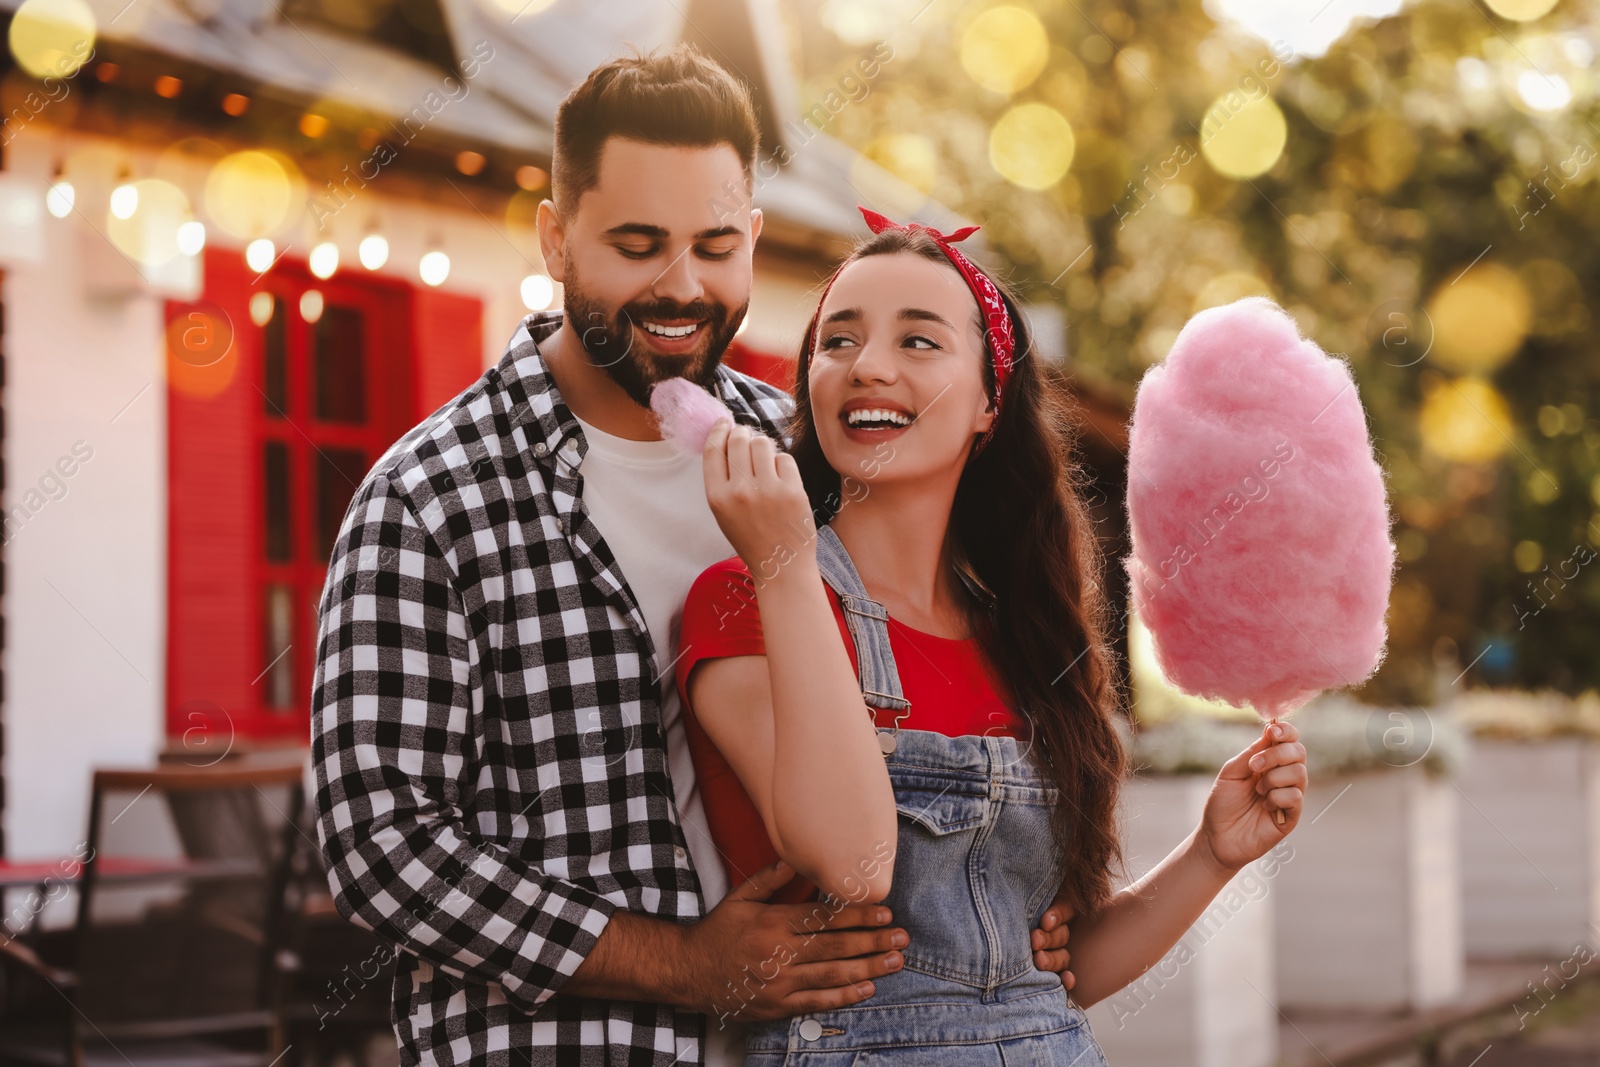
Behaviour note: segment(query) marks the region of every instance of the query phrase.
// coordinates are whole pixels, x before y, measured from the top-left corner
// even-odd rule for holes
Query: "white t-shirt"
[[[716,906],[729,890],[726,874],[710,835],[681,717],[682,709],[675,682],[683,608],[690,585],[708,566],[736,554],[712,515],[705,497],[702,457],[682,453],[669,441],[636,441],[609,434],[579,419],[588,449],[581,465],[583,502],[614,556],[644,615],[656,650],[669,768],[690,860],[701,882],[706,913]],[[722,1029],[715,1014],[708,1015],[705,1067],[739,1067],[746,1057],[743,1030],[731,1024]]]

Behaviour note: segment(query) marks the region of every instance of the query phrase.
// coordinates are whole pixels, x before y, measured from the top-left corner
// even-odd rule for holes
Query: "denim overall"
[[[1060,885],[1059,855],[1050,843],[1049,814],[1058,792],[1027,754],[1028,743],[1007,736],[971,735],[956,737],[910,728],[897,730],[895,750],[886,759],[900,819],[893,882],[885,903],[909,936],[902,969],[874,980],[875,994],[856,1005],[777,1020],[746,1023],[747,1067],[1107,1067],[1083,1010],[1072,1003],[1058,975],[1034,967],[1030,936]],[[905,715],[908,709],[890,647],[886,608],[868,598],[853,563],[830,526],[818,528],[818,562],[824,579],[839,595],[858,654],[860,683],[866,704]]]

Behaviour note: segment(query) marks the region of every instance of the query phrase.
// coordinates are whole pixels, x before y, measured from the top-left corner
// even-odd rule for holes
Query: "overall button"
[[[816,1041],[822,1034],[823,1027],[817,1020],[808,1018],[802,1021],[799,1027],[799,1034],[803,1040]]]

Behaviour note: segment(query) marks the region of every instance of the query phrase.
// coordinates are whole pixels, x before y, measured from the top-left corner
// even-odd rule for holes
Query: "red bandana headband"
[[[973,455],[981,451],[993,435],[998,423],[1004,386],[1014,363],[1015,331],[1000,292],[991,280],[961,252],[953,246],[978,230],[979,226],[967,226],[947,235],[919,222],[900,224],[879,213],[857,205],[873,234],[892,228],[923,231],[933,238],[940,249],[960,273],[974,296],[984,317],[986,348],[994,369],[994,418],[989,429],[978,442]],[[839,274],[837,270],[825,288],[806,333],[806,352],[810,354],[821,309],[834,278]]]

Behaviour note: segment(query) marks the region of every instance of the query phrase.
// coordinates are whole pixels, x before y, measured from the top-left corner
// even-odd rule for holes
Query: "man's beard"
[[[639,406],[649,408],[651,390],[656,382],[673,377],[683,377],[715,393],[716,369],[748,309],[748,301],[733,315],[725,305],[704,301],[681,304],[669,301],[634,301],[622,306],[614,316],[608,316],[604,305],[588,298],[569,266],[563,299],[567,325],[595,365],[603,369]],[[645,351],[634,335],[634,324],[647,320],[701,320],[703,337],[698,350],[675,356]]]

